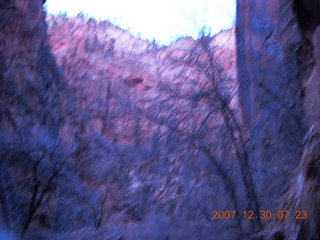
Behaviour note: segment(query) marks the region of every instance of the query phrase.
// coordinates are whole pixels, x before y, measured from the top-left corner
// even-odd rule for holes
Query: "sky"
[[[81,12],[88,16],[103,20],[108,20],[122,28],[128,30],[134,35],[146,39],[153,40],[162,45],[167,45],[181,36],[191,36],[196,38],[200,30],[204,25],[211,30],[212,35],[217,33],[234,25],[236,0],[163,0],[159,1],[151,0],[89,0],[47,0],[45,7],[48,13],[56,14],[60,12],[66,12],[68,16],[75,16]]]

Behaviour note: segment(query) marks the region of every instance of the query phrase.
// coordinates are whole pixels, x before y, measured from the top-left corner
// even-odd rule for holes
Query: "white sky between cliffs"
[[[197,38],[200,30],[204,25],[210,29],[212,34],[218,33],[223,29],[227,29],[234,26],[236,6],[236,0],[163,0],[159,1],[151,0],[89,0],[47,0],[45,7],[48,13],[56,14],[66,12],[68,16],[75,16],[81,12],[96,19],[107,20],[120,27],[127,30],[134,35],[142,38],[151,40],[155,39],[160,45],[167,45],[182,36],[190,36]]]

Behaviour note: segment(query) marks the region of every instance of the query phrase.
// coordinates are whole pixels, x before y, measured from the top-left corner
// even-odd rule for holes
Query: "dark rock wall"
[[[293,172],[288,189],[282,197],[279,209],[287,209],[292,212],[299,211],[304,211],[305,217],[303,220],[290,219],[287,221],[278,219],[275,224],[271,224],[271,232],[269,229],[264,232],[268,240],[272,234],[274,239],[295,239],[299,240],[312,239],[319,239],[320,234],[319,213],[319,145],[319,133],[320,127],[319,122],[320,116],[319,112],[320,106],[319,98],[320,88],[320,81],[319,68],[320,56],[319,52],[320,46],[320,2],[316,0],[310,1],[297,1],[294,2],[294,8],[302,35],[304,38],[302,49],[306,50],[300,59],[301,64],[299,70],[300,73],[299,77],[303,82],[305,119],[308,130],[303,143],[303,153],[299,165]]]
[[[43,2],[39,0],[25,1],[17,0],[15,1],[0,1],[0,8],[0,228],[23,233],[29,226],[30,221],[29,217],[32,216],[32,206],[35,206],[45,183],[50,177],[50,169],[54,162],[61,158],[57,154],[57,149],[59,145],[60,106],[60,92],[63,86],[62,80],[54,59],[50,52],[50,48],[47,43],[46,32],[45,14],[42,9]],[[32,190],[36,196],[35,201],[32,200]],[[30,189],[40,187],[38,192]],[[39,173],[36,177],[32,178],[34,172]]]
[[[302,151],[302,140],[305,133],[305,122],[303,106],[303,97],[302,80],[299,76],[299,50],[303,45],[303,41],[296,15],[293,8],[293,1],[289,0],[282,1],[276,0],[261,1],[257,0],[244,0],[238,1],[237,12],[237,27],[238,75],[240,99],[244,114],[244,120],[248,136],[247,149],[252,167],[252,171],[256,186],[260,210],[272,210],[278,206],[279,199],[292,170],[298,165]]]
[[[0,9],[1,13],[0,26],[0,51],[1,67],[0,71],[1,96],[1,131],[10,132],[24,136],[28,136],[32,135],[32,129],[41,128],[48,128],[49,134],[53,137],[57,137],[59,128],[60,117],[59,112],[59,102],[60,90],[62,87],[61,77],[55,63],[54,57],[50,54],[50,48],[47,43],[45,18],[40,1],[25,1],[26,6],[21,2],[4,4]],[[32,10],[25,10],[29,6]]]
[[[312,34],[320,23],[320,16],[319,12],[320,6],[320,1],[318,0],[312,0],[306,1],[300,0],[297,0],[293,1],[293,7],[297,17],[301,31],[310,41],[312,38]]]

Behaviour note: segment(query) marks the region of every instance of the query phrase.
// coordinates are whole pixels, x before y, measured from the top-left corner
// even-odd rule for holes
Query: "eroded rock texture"
[[[0,224],[1,230],[13,231],[22,235],[30,228],[31,220],[35,217],[34,209],[43,205],[43,196],[41,192],[51,193],[51,184],[58,168],[58,163],[63,156],[61,149],[57,150],[59,146],[60,102],[60,94],[62,87],[62,80],[47,42],[46,31],[45,15],[42,9],[42,1],[38,0],[31,1],[1,1],[0,6],[0,110]],[[36,177],[32,178],[33,173],[37,173]]]
[[[231,131],[224,124],[224,114],[222,110],[226,107],[229,111],[226,115],[230,118],[230,109],[234,110],[234,117],[239,118],[237,91],[234,30],[225,31],[214,37],[203,37],[202,42],[188,37],[179,39],[169,47],[162,47],[134,37],[106,21],[100,22],[83,17],[69,18],[48,16],[50,41],[59,66],[64,70],[67,84],[63,96],[63,109],[64,121],[62,125],[61,135],[66,145],[75,146],[75,154],[71,157],[77,165],[78,182],[83,195],[78,197],[85,202],[73,211],[76,218],[71,219],[70,230],[75,238],[89,239],[113,236],[126,239],[210,239],[213,235],[221,239],[228,239],[242,235],[242,222],[237,219],[210,222],[210,212],[216,209],[241,209],[246,201],[244,183],[237,178],[241,175],[232,144],[228,143]],[[226,146],[222,149],[214,143],[218,139]],[[70,233],[66,233],[61,239],[70,239]],[[224,94],[217,97],[216,88]]]
[[[268,239],[319,239],[318,207],[319,133],[319,27],[319,1],[239,0],[236,35],[238,74],[235,63],[236,55],[233,29],[213,37],[203,36],[198,40],[182,38],[166,48],[137,38],[105,21],[100,22],[79,16],[74,18],[48,16],[49,36],[48,40],[41,0],[0,1],[0,195],[0,233],[8,232],[22,239],[104,239],[126,240],[235,239],[249,239],[253,233],[260,231]],[[307,221],[276,221],[269,225],[267,221],[251,220],[241,218],[225,219],[214,218],[212,211],[285,210],[311,212]],[[52,57],[48,43],[52,46],[58,65]],[[65,84],[59,72],[65,75]]]
[[[194,65],[196,58],[201,51],[199,43],[190,37],[180,39],[168,47],[161,48],[145,40],[135,38],[127,32],[106,21],[99,22],[92,19],[80,18],[65,19],[61,17],[48,16],[50,42],[58,64],[64,71],[68,85],[64,92],[65,108],[64,116],[71,115],[63,125],[62,134],[67,137],[75,135],[73,127],[81,123],[88,130],[105,136],[113,142],[134,144],[138,142],[136,131],[138,127],[145,143],[150,141],[147,137],[152,135],[152,130],[157,126],[149,119],[153,112],[161,109],[163,117],[167,117],[178,106],[186,110],[189,97],[202,89],[210,88],[210,81],[204,75],[203,67]],[[214,49],[216,63],[219,67],[219,72],[216,76],[225,79],[219,82],[230,99],[230,106],[237,110],[238,102],[237,92],[234,29],[222,33],[210,40],[210,51]],[[137,119],[137,113],[127,103],[137,106],[149,116],[141,116]],[[185,127],[192,128],[200,119],[193,118]],[[203,52],[201,61],[204,62],[205,58]],[[72,125],[66,122],[72,118]],[[85,120],[83,112],[88,112]],[[176,115],[177,119],[182,117]]]
[[[319,27],[318,30],[320,12],[319,1],[271,1],[238,1],[237,32],[238,65],[240,101],[244,112],[244,120],[247,125],[248,137],[247,144],[258,196],[260,209],[277,210],[283,211],[288,210],[294,213],[298,211],[307,211],[310,215],[305,220],[289,219],[277,221],[270,236],[270,229],[266,230],[267,239],[319,239],[318,211],[319,207],[318,187],[319,149],[318,143],[319,127],[319,63]],[[283,191],[287,193],[281,198]],[[308,134],[304,137],[306,130]],[[290,185],[288,190],[286,184]]]
[[[302,80],[298,76],[299,67],[298,62],[298,50],[302,44],[302,40],[295,14],[292,7],[292,1],[238,1],[237,32],[238,66],[238,74],[240,98],[249,135],[248,149],[250,160],[253,164],[252,171],[255,177],[255,183],[258,190],[258,196],[261,209],[272,209],[276,206],[290,171],[296,167],[301,157],[302,145],[302,139],[305,133],[302,88]]]
[[[319,189],[319,161],[320,155],[319,148],[320,150],[319,137],[319,123],[314,123],[305,136],[304,149],[300,164],[296,170],[294,176],[291,180],[289,189],[285,194],[279,209],[284,209],[291,212],[291,217],[284,219],[277,219],[276,223],[270,228],[269,227],[267,237],[273,237],[276,239],[282,239],[276,236],[282,236],[283,239],[318,239],[320,230],[319,221],[319,206],[320,202]]]
[[[320,83],[319,79],[320,73],[320,28],[319,26],[313,34],[312,44],[313,48],[313,55],[315,63],[311,73],[307,80],[305,84],[305,91],[306,95],[305,100],[305,107],[308,120],[308,123],[311,125],[316,122],[320,119],[320,114],[319,110],[320,102],[319,97],[318,97],[320,93]]]
[[[291,181],[289,189],[284,196],[281,204],[280,209],[287,209],[295,214],[303,212],[304,216],[303,220],[299,215],[298,219],[278,220],[271,232],[275,236],[281,234],[282,239],[319,239],[320,234],[319,215],[320,194],[319,191],[319,170],[320,156],[319,151],[320,147],[319,142],[319,132],[320,128],[319,121],[319,111],[320,107],[319,100],[319,84],[320,80],[319,69],[319,63],[320,57],[319,52],[320,46],[319,42],[320,36],[320,26],[312,33],[313,54],[315,62],[313,69],[306,83],[305,95],[306,95],[304,104],[309,126],[309,129],[304,139],[304,143],[303,154],[301,158],[299,166],[295,171]]]
[[[2,37],[1,94],[1,160],[1,227],[10,234],[15,233],[22,239],[153,239],[210,239],[213,235],[222,239],[234,238],[243,234],[243,223],[238,219],[211,222],[211,212],[216,209],[241,209],[246,201],[244,183],[237,178],[241,174],[234,147],[229,142],[232,137],[240,132],[224,125],[224,118],[236,122],[239,118],[235,61],[234,35],[232,30],[224,32],[214,38],[203,36],[200,42],[189,38],[181,38],[173,45],[163,48],[136,38],[107,22],[99,22],[81,17],[70,19],[55,17],[48,18],[50,39],[57,62],[66,79],[65,85],[61,84],[61,77],[50,53],[47,43],[44,15],[37,1],[6,2],[2,7],[1,31]],[[217,138],[225,147],[221,149],[215,143]]]

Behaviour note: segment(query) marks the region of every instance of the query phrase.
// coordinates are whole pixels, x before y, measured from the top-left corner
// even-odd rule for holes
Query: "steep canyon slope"
[[[319,145],[320,29],[320,4],[318,0],[303,1],[299,0],[238,0],[236,28],[224,31],[213,37],[201,35],[197,41],[189,37],[181,38],[165,48],[138,38],[106,21],[99,21],[81,16],[70,18],[46,15],[42,8],[43,0],[5,0],[0,3],[0,239],[104,240],[109,239],[119,240],[242,239],[283,239],[310,240],[319,238]],[[248,210],[273,212],[275,217],[271,219],[246,219],[240,214]],[[277,219],[276,212],[285,211],[307,211],[308,215],[305,219],[296,219],[292,215],[286,219]],[[238,211],[241,217],[226,219],[212,211]]]
[[[61,120],[60,107],[60,98],[63,87],[63,81],[47,41],[45,17],[40,0],[28,1],[1,1],[0,6],[0,95],[0,185],[0,231],[5,230],[14,232],[21,236],[29,229],[37,208],[43,205],[44,201],[54,190],[52,183],[60,170],[65,153],[59,137],[59,132]]]
[[[214,38],[203,36],[199,42],[189,38],[179,39],[175,44],[164,48],[136,38],[107,22],[98,22],[93,19],[48,17],[49,39],[46,32],[45,14],[42,10],[42,1],[8,1],[1,3],[1,38],[1,194],[1,229],[20,239],[163,239],[208,238],[213,235],[224,239],[242,234],[242,222],[237,220],[210,223],[212,209],[234,206],[240,209],[242,201],[246,203],[244,183],[239,183],[242,187],[236,188],[235,183],[240,172],[236,161],[233,157],[234,149],[228,146],[231,129],[223,124],[224,118],[239,117],[235,63],[235,54],[233,30],[227,31]],[[227,146],[221,150],[215,143],[216,137]],[[51,54],[48,42],[52,47],[57,63]],[[213,58],[222,60],[213,62]]]
[[[133,37],[127,32],[106,21],[99,22],[93,19],[83,17],[67,18],[55,16],[48,16],[50,43],[58,64],[64,72],[67,84],[64,90],[62,108],[64,119],[61,130],[61,135],[67,145],[76,146],[73,158],[79,165],[79,174],[86,189],[101,195],[101,189],[107,193],[103,205],[103,213],[100,220],[102,226],[117,225],[119,234],[127,239],[133,239],[137,236],[141,239],[160,239],[160,235],[171,239],[181,239],[190,236],[207,237],[212,234],[224,239],[241,234],[243,224],[238,221],[221,222],[217,221],[211,226],[207,226],[210,216],[211,208],[225,208],[229,205],[240,207],[242,202],[246,202],[244,182],[239,181],[239,188],[235,187],[236,178],[241,173],[234,157],[234,149],[228,142],[230,138],[229,130],[224,124],[224,111],[228,110],[227,118],[231,112],[239,120],[241,115],[238,105],[234,29],[222,32],[214,37],[203,36],[202,41],[197,41],[189,37],[181,38],[168,47],[160,47],[155,44]],[[154,218],[164,219],[159,225],[161,233],[152,236]],[[216,143],[215,137],[225,142],[226,148],[220,149]],[[150,232],[141,232],[143,227],[150,228]],[[216,182],[216,187],[212,189],[212,181]],[[138,202],[131,200],[141,198]],[[225,176],[229,178],[223,183]],[[229,200],[221,201],[225,197]],[[100,222],[96,227],[100,228]]]
[[[261,209],[288,211],[292,213],[299,211],[306,211],[310,214],[305,220],[295,219],[292,214],[288,219],[276,220],[271,237],[269,227],[267,233],[267,239],[319,239],[319,208],[318,185],[319,147],[318,143],[319,121],[319,63],[319,28],[316,30],[320,23],[320,2],[316,0],[312,1],[284,1],[270,0],[268,1],[238,1],[237,14],[237,38],[239,86],[240,100],[249,137],[248,146],[250,161],[255,164],[252,169]]]

